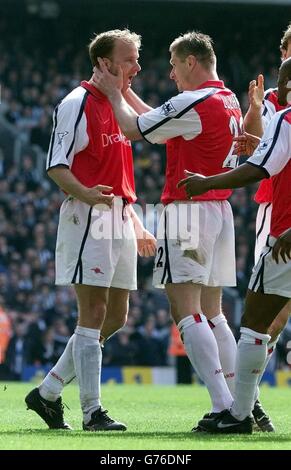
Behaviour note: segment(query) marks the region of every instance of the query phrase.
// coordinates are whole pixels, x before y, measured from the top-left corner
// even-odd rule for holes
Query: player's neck
[[[201,71],[200,73],[193,77],[187,88],[187,90],[191,91],[195,90],[201,86],[204,83],[208,81],[216,81],[220,80],[215,70],[211,71]]]

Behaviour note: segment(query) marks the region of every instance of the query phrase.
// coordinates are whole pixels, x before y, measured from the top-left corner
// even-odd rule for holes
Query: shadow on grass
[[[229,434],[227,435],[217,434],[182,432],[113,432],[108,431],[86,432],[79,430],[72,431],[41,429],[19,429],[17,430],[0,431],[0,436],[17,436],[34,437],[39,436],[55,438],[56,437],[64,437],[68,439],[74,439],[81,436],[83,440],[95,439],[99,436],[108,438],[113,440],[117,438],[121,438],[125,440],[134,438],[143,440],[148,439],[164,440],[167,439],[169,441],[173,440],[194,441],[205,441],[234,442],[262,442],[291,442],[291,437],[290,432],[288,435],[281,433],[255,433],[251,435],[245,434]]]

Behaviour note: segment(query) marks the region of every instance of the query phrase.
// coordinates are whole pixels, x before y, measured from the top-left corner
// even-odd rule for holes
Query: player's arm
[[[186,178],[180,180],[177,186],[178,188],[185,187],[186,194],[190,198],[204,193],[210,190],[223,189],[230,189],[243,187],[261,180],[267,177],[266,172],[261,168],[245,163],[235,169],[225,173],[208,177],[185,171]]]
[[[130,88],[128,88],[128,89],[123,95],[126,101],[134,110],[138,115],[142,114],[149,111],[153,109],[153,108],[148,105]]]
[[[144,227],[141,221],[131,205],[130,206],[130,213],[133,223],[136,237],[137,241],[137,248],[139,255],[145,257],[154,256],[156,251],[156,240],[154,236]]]
[[[81,184],[73,174],[70,169],[74,159],[74,155],[83,149],[88,145],[89,139],[86,132],[87,124],[86,119],[83,114],[80,120],[79,115],[82,104],[82,99],[68,100],[61,103],[56,107],[53,117],[53,129],[48,152],[46,169],[49,177],[64,191],[74,197],[92,206],[98,203],[104,203],[111,207],[112,203],[113,195],[103,195],[101,191],[111,191],[113,187],[98,185],[92,188],[88,188]]]
[[[68,168],[62,167],[61,165],[48,170],[48,174],[51,179],[64,191],[68,194],[81,201],[91,206],[102,203],[108,205],[110,208],[112,205],[114,194],[107,195],[103,194],[103,191],[107,192],[111,192],[113,188],[109,186],[101,185],[96,185],[95,187],[89,188],[80,183],[79,181]]]
[[[188,197],[196,196],[213,189],[231,189],[245,186],[277,174],[281,172],[290,159],[291,138],[290,135],[289,123],[283,119],[284,115],[279,112],[274,115],[267,127],[263,135],[259,146],[246,163],[227,173],[206,177],[186,172],[186,177],[178,183],[178,187],[185,187]],[[235,139],[246,139],[247,135]],[[248,137],[254,138],[253,135]]]
[[[249,133],[261,137],[263,134],[262,106],[264,96],[264,77],[260,74],[256,80],[252,80],[249,85],[248,98],[249,96],[249,107],[245,116],[244,121],[244,129]]]

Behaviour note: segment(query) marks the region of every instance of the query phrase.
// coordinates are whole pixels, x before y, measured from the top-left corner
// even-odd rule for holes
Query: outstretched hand
[[[264,76],[260,73],[257,78],[257,80],[254,80],[250,81],[248,94],[250,106],[260,108],[262,104],[264,97]]]
[[[179,181],[178,185],[177,183],[177,188],[180,188],[185,187],[185,191],[189,200],[192,196],[196,196],[204,193],[208,191],[208,178],[204,177],[204,176],[197,173],[193,173],[188,171],[189,170],[184,170],[185,178]]]
[[[272,257],[278,265],[279,261],[279,256],[283,259],[284,263],[288,263],[288,259],[291,260],[291,228],[289,228],[278,237],[273,247],[272,252]]]
[[[99,68],[95,66],[93,70],[93,74],[89,82],[91,84],[100,90],[104,94],[109,97],[110,95],[118,90],[122,91],[123,85],[123,74],[122,69],[120,65],[117,66],[116,75],[112,74],[108,69],[103,59],[98,58]]]
[[[246,155],[251,156],[259,144],[260,142],[260,138],[251,134],[244,132],[243,134],[233,139],[236,143],[234,147],[234,152],[238,155]]]

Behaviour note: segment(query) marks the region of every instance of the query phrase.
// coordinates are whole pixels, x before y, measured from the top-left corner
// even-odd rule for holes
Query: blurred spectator
[[[0,312],[0,320],[8,321],[14,334],[9,343],[9,353],[6,357],[11,377],[20,378],[23,364],[27,361],[44,364],[57,360],[75,326],[77,309],[72,289],[54,286],[54,251],[59,208],[64,196],[51,182],[42,179],[37,169],[41,163],[35,158],[34,145],[47,152],[52,123],[51,118],[53,109],[61,98],[78,84],[81,76],[90,78],[91,68],[83,47],[93,31],[103,30],[102,18],[90,18],[87,12],[72,1],[71,9],[87,21],[80,21],[77,37],[73,29],[74,18],[65,17],[64,28],[59,28],[59,23],[53,19],[36,22],[22,10],[18,17],[9,17],[4,7],[0,4],[0,66],[1,98],[0,115],[22,143],[24,149],[18,156],[18,160],[13,158],[14,142],[9,146],[1,133],[0,163],[0,292],[4,315]],[[224,21],[222,26],[215,20],[215,40],[220,71],[227,85],[236,90],[243,109],[248,107],[247,90],[248,82],[262,72],[266,75],[266,86],[275,86],[279,56],[268,51],[274,51],[286,25],[284,15],[273,15],[266,9],[263,16],[254,14],[254,7],[241,6],[235,9],[224,7]],[[139,290],[131,294],[127,326],[105,344],[104,363],[112,365],[166,365],[169,361],[167,354],[170,337],[170,323],[167,300],[164,293],[153,289],[151,283],[153,260],[140,257],[138,267]],[[164,24],[160,22],[149,31],[136,10],[134,15],[138,33],[144,33],[144,47],[141,54],[143,69],[132,85],[144,100],[155,107],[176,93],[175,83],[165,78],[170,68],[165,47],[176,35],[188,26],[212,34],[214,21],[221,5],[207,9],[196,3],[197,14],[193,24],[192,4],[171,2],[172,15]],[[254,231],[256,205],[252,199],[255,188],[235,190],[231,199],[235,219],[237,248],[237,276],[239,297],[244,298],[253,261]],[[165,154],[164,146],[153,146],[145,141],[133,143],[136,185],[139,203],[144,208],[146,203],[157,204],[164,184]],[[235,313],[228,307],[234,303],[227,301],[226,306],[229,323],[235,328]],[[125,4],[115,5],[117,13],[127,18],[129,11]],[[278,364],[286,366],[283,357],[285,352],[284,347]],[[247,36],[236,29],[239,19],[241,31],[249,31]],[[108,6],[104,1],[103,15],[107,14]],[[6,341],[11,332],[4,334]]]

